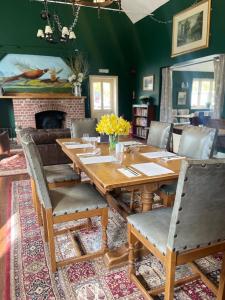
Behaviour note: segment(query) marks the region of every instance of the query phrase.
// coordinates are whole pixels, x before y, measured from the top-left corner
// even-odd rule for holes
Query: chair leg
[[[169,250],[167,250],[166,259],[166,274],[165,291],[165,295],[164,300],[173,300],[174,298],[174,286],[175,280],[176,262],[176,253]]]
[[[47,222],[45,209],[44,209],[42,205],[42,213],[43,223],[44,237],[45,242],[48,242],[48,235]]]
[[[108,208],[104,208],[101,217],[102,233],[102,249],[104,252],[105,253],[108,249],[108,244],[107,233],[108,217]]]
[[[134,252],[134,245],[136,241],[136,239],[133,234],[132,236],[131,227],[133,225],[128,224],[128,235],[129,251],[129,276],[131,280],[131,275],[134,274],[135,276],[135,269]]]
[[[217,298],[215,299],[220,300],[225,300],[225,253],[223,253],[223,258],[222,267],[220,275],[219,290],[218,288]]]
[[[42,220],[41,207],[39,199],[37,193],[36,185],[34,180],[32,179],[31,178],[31,183],[32,195],[33,203],[37,216],[39,226],[42,226],[43,224]]]
[[[51,264],[52,271],[53,273],[56,272],[57,268],[56,267],[56,263],[55,248],[54,237],[53,224],[52,213],[52,209],[48,209],[45,211],[46,213],[47,226],[48,234],[49,248]]]

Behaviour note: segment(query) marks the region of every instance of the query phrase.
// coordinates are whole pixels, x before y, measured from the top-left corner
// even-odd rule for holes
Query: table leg
[[[104,261],[106,265],[108,268],[112,268],[127,264],[128,262],[128,254],[129,250],[128,248],[128,244],[126,244],[114,250],[108,251],[104,256]],[[153,193],[158,190],[158,185],[154,183],[150,183],[152,184],[147,184],[142,187],[141,191],[142,211],[145,212],[151,210],[152,210],[153,198]],[[142,255],[146,254],[146,249],[140,245],[138,242],[135,247],[134,253],[138,255]]]
[[[148,184],[143,186],[141,193],[142,209],[143,212],[146,212],[152,210],[153,200],[153,193],[157,191],[158,187],[158,185],[154,183],[150,184]]]

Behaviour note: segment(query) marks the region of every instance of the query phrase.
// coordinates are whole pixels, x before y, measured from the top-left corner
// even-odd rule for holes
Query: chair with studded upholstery
[[[74,138],[82,138],[83,134],[89,134],[90,137],[97,137],[99,134],[96,132],[97,120],[96,118],[87,118],[83,119],[72,119],[71,122],[71,137]]]
[[[49,190],[43,168],[39,160],[34,142],[30,138],[25,136],[23,139],[23,145],[26,150],[27,159],[30,167],[30,171],[35,183],[39,200],[41,204],[45,241],[48,243],[51,261],[51,268],[54,273],[58,267],[61,267],[67,264],[79,262],[103,255],[107,249],[107,234],[106,232],[108,220],[108,210],[106,201],[92,185],[83,183],[77,184],[73,186],[59,187]],[[57,231],[53,228],[55,224],[79,220],[80,219],[87,219],[97,216],[101,217],[102,233],[102,245],[100,250],[82,255],[83,251],[75,241],[72,233],[70,232],[81,228],[82,225],[78,225],[70,229]],[[75,244],[75,249],[77,257],[59,261],[56,260],[54,236],[65,233],[67,232],[71,238],[72,244]],[[89,222],[82,226],[90,226]]]
[[[165,149],[169,150],[170,145],[170,141],[172,132],[172,127],[173,125],[171,123],[155,121],[151,121],[151,125],[150,126],[148,135],[147,144],[149,145],[163,149]]]
[[[71,167],[69,164],[61,164],[57,165],[43,166],[42,161],[37,145],[34,143],[35,154],[43,168],[47,184],[50,189],[58,187],[68,186],[72,186],[78,183],[80,183],[80,175],[75,172]],[[30,134],[26,134],[20,137],[20,139],[24,152],[27,163],[28,174],[30,175],[31,179],[32,193],[33,199],[33,203],[36,211],[39,224],[42,225],[42,219],[41,214],[40,203],[38,199],[37,194],[35,182],[33,178],[29,163],[27,157],[27,149],[25,146],[24,141],[29,141],[27,140],[33,141],[33,140]]]
[[[225,173],[225,160],[219,160],[211,159],[209,160],[183,160],[177,186],[175,203],[173,208],[163,208],[144,213],[128,216],[128,223],[129,255],[129,273],[132,280],[142,292],[146,299],[154,299],[153,297],[165,291],[165,300],[170,300],[174,299],[174,286],[178,286],[197,279],[201,278],[217,297],[218,300],[225,300],[225,255],[223,258],[222,268],[219,286],[209,280],[209,279],[199,268],[196,261],[197,259],[221,252],[225,253],[225,187],[224,183]],[[141,243],[155,256],[160,260],[165,267],[166,274],[165,287],[161,287],[147,291],[146,286],[136,275],[134,261],[134,248],[137,242]],[[189,263],[194,273],[189,277],[175,281],[175,276],[176,266]]]
[[[208,159],[212,157],[214,152],[217,135],[217,130],[213,128],[202,127],[190,126],[186,126],[181,136],[177,155],[193,159]],[[159,195],[163,202],[164,206],[170,206],[174,203],[176,188],[176,183],[169,185],[163,185],[159,191]]]

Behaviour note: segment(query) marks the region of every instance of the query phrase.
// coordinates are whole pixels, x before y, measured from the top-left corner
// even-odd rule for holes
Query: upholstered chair
[[[148,135],[147,144],[149,145],[163,149],[169,149],[170,145],[170,141],[172,132],[172,124],[170,123],[154,121],[151,121],[151,125],[150,126]]]
[[[195,262],[197,259],[220,252],[225,252],[225,186],[224,182],[225,174],[225,160],[215,160],[188,160],[182,162],[177,188],[175,203],[173,208],[163,208],[140,214],[128,216],[129,255],[129,272],[131,280],[139,287],[146,299],[150,299],[157,294],[163,292],[164,288],[158,288],[154,290],[147,291],[144,286],[136,276],[134,262],[134,248],[136,243],[140,242],[154,255],[160,260],[165,267],[166,275],[165,286],[165,300],[170,300],[174,299],[174,287],[199,278],[199,276],[210,289],[217,295],[217,299],[225,299],[225,258],[223,258],[223,264],[219,288],[206,277],[200,270]],[[189,278],[179,280],[175,283],[175,274],[176,266],[182,265],[189,262],[194,272]]]
[[[75,172],[68,164],[56,165],[47,166],[43,166],[40,154],[37,147],[35,143],[34,143],[33,147],[35,152],[35,155],[42,166],[43,168],[45,178],[49,188],[51,189],[57,187],[67,186],[71,185],[72,186],[78,183],[80,183],[80,175]],[[24,134],[26,135],[21,136],[20,141],[24,151],[25,157],[27,162],[27,166],[28,174],[30,175],[31,179],[33,202],[37,215],[39,224],[42,225],[42,220],[40,206],[37,195],[35,182],[32,175],[29,162],[27,158],[28,153],[27,152],[27,147],[25,147],[25,141],[27,142],[28,141],[33,142],[32,137],[28,134]]]
[[[67,264],[78,262],[94,258],[104,254],[107,249],[107,236],[106,232],[108,220],[108,211],[107,204],[102,196],[96,190],[91,184],[78,184],[74,186],[60,187],[49,190],[43,168],[37,156],[35,144],[31,139],[24,137],[23,142],[30,168],[31,173],[34,179],[37,191],[38,197],[40,201],[42,209],[44,231],[45,241],[48,242],[52,271],[55,272],[57,267],[61,267]],[[101,217],[102,231],[102,244],[101,249],[94,253],[82,255],[82,250],[76,242],[71,231],[82,228],[82,226],[78,225],[69,230],[56,231],[53,227],[56,224],[94,217],[97,216]],[[56,262],[54,235],[64,234],[67,232],[75,246],[77,257],[68,259]],[[89,223],[82,225],[86,227],[92,225]]]
[[[217,130],[213,128],[201,127],[191,126],[187,126],[183,131],[180,140],[178,151],[177,155],[183,156],[194,159],[208,159],[212,157],[215,149],[215,145],[217,136]],[[176,187],[176,183],[170,185],[164,185],[160,188],[159,193],[160,198],[163,200],[164,205],[169,206],[173,204],[175,197]]]
[[[97,119],[93,118],[86,118],[84,119],[72,119],[71,122],[71,137],[74,138],[80,138],[84,135],[82,134],[89,134],[89,136],[94,137],[98,136],[98,135],[97,131],[96,133]]]

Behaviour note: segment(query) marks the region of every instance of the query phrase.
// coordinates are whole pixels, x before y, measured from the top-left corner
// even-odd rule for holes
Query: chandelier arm
[[[102,8],[100,7],[106,7],[110,5],[114,2],[117,2],[113,0],[106,0],[103,2],[93,2],[82,0],[74,0],[73,1],[75,4],[79,4],[85,6],[90,6],[100,8],[98,7]]]

